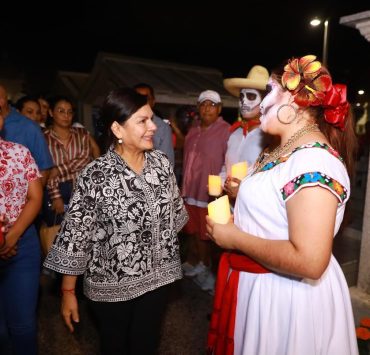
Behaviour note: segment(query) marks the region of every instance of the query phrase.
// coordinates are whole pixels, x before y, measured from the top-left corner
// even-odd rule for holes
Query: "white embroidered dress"
[[[358,354],[353,316],[348,287],[341,268],[332,255],[327,269],[319,280],[301,279],[272,273],[260,274],[240,272],[234,336],[235,343],[234,354],[255,355],[345,355]],[[335,151],[326,145],[314,143],[297,148],[285,162],[275,163],[265,166],[267,170],[248,177],[241,184],[235,208],[234,221],[244,231],[263,238],[285,240],[289,239],[286,206],[287,200],[301,188],[318,185],[331,191],[338,199],[338,205],[334,235],[337,233],[342,222],[346,203],[349,197],[350,183],[345,167]]]

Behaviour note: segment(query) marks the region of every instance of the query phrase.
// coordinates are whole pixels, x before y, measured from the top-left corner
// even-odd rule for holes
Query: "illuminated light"
[[[208,180],[208,194],[212,196],[220,196],[222,193],[222,186],[221,177],[217,175],[209,175]]]
[[[225,195],[208,204],[208,214],[209,216],[214,222],[222,224],[227,224],[229,221],[231,216],[229,200],[227,195]]]
[[[231,170],[231,176],[240,180],[243,180],[247,175],[248,169],[248,165],[246,161],[244,161],[232,165]],[[231,182],[231,186],[232,186],[236,187],[238,184],[234,182]]]
[[[328,42],[329,24],[329,20],[327,19],[325,20],[324,21],[324,31],[323,44],[323,48],[322,55],[323,53],[322,61],[323,65],[327,67],[328,65]],[[310,25],[314,27],[320,26],[319,25],[323,22],[317,17],[316,17],[310,21]]]
[[[321,24],[321,20],[317,18],[314,18],[314,19],[310,21],[310,25],[315,27]]]
[[[363,90],[358,90],[358,94],[360,95],[362,95],[366,92]]]

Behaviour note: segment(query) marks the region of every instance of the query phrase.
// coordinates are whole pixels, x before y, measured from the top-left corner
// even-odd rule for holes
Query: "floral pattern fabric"
[[[89,299],[96,301],[114,302],[132,299],[182,277],[177,234],[187,221],[188,216],[178,189],[170,162],[163,153],[157,150],[146,152],[144,168],[140,176],[131,170],[115,151],[111,150],[106,154],[89,164],[81,173],[78,179],[74,193],[60,231],[43,265],[56,271],[66,274],[75,275],[84,274],[84,292]]]
[[[318,172],[309,172],[298,176],[291,181],[286,184],[281,190],[282,195],[284,200],[286,200],[297,191],[303,187],[320,185],[320,186],[328,189],[334,193],[338,198],[341,204],[347,199],[347,190],[344,186],[334,179],[322,173]]]
[[[10,226],[15,222],[22,211],[26,202],[28,186],[31,181],[38,179],[41,175],[33,158],[29,150],[25,147],[19,144],[7,141],[0,138],[0,213],[5,214]]]

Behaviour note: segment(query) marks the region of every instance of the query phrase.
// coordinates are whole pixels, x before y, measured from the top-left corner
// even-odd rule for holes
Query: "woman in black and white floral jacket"
[[[154,354],[158,344],[161,318],[166,305],[167,285],[182,277],[177,234],[188,219],[176,182],[171,164],[163,152],[153,150],[153,137],[156,127],[152,120],[153,113],[145,97],[130,89],[122,88],[109,92],[102,107],[102,118],[108,129],[108,135],[112,143],[107,153],[89,164],[81,173],[78,179],[70,205],[58,235],[45,261],[45,266],[63,274],[62,291],[62,315],[70,331],[74,331],[73,322],[79,322],[78,307],[75,291],[77,275],[84,274],[84,292],[98,321],[102,354]]]

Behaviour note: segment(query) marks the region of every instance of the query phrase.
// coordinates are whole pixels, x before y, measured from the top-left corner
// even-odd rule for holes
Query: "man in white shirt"
[[[224,86],[227,91],[234,96],[239,97],[239,106],[240,116],[236,122],[230,128],[232,133],[229,137],[227,151],[225,155],[225,162],[220,173],[224,186],[225,190],[231,198],[235,198],[239,187],[240,181],[235,178],[231,179],[231,165],[245,161],[250,169],[263,149],[269,144],[269,137],[259,129],[260,121],[259,122],[260,113],[259,106],[266,92],[266,86],[269,78],[269,74],[266,68],[257,64],[251,68],[246,78],[232,78],[224,80]]]

